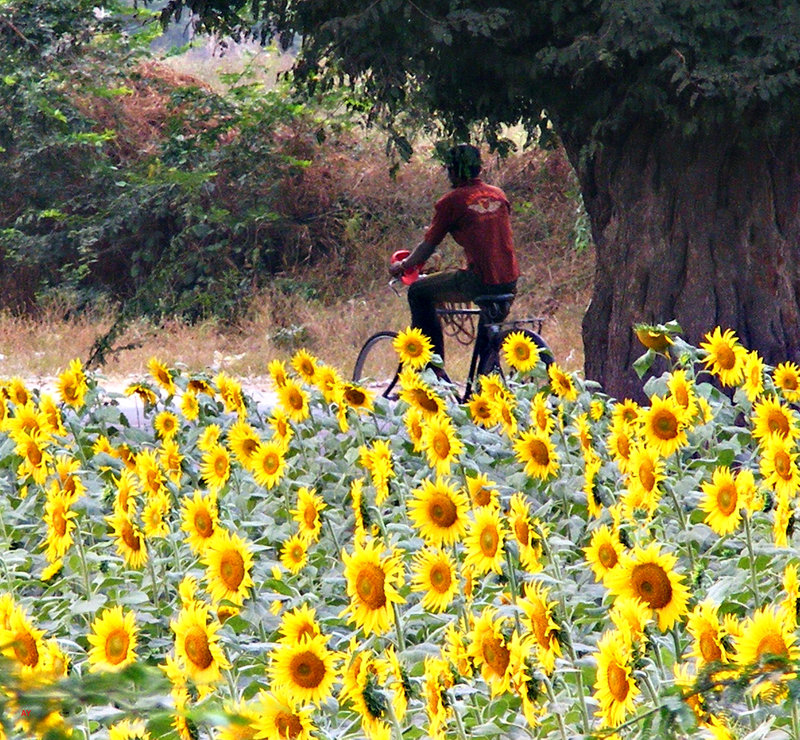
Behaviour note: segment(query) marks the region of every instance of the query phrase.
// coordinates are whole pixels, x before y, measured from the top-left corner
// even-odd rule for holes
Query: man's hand
[[[389,264],[389,271],[390,275],[394,278],[400,278],[404,274],[405,270],[404,262],[403,260]]]

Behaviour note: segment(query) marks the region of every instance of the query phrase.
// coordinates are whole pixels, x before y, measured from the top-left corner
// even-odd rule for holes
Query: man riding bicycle
[[[436,311],[437,303],[470,302],[477,296],[515,293],[519,269],[514,250],[510,221],[510,205],[502,189],[486,184],[480,179],[481,159],[479,150],[470,144],[459,144],[448,151],[445,163],[452,190],[436,201],[434,217],[420,244],[404,260],[390,264],[389,273],[396,278],[426,261],[449,232],[464,250],[468,267],[464,269],[445,271],[423,277],[409,285],[408,296],[412,327],[417,328],[430,338],[434,351],[444,360],[444,341],[441,323]]]

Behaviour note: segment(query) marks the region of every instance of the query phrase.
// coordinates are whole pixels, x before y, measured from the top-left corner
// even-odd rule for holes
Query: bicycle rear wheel
[[[505,378],[511,373],[511,369],[506,362],[502,352],[502,346],[507,337],[513,333],[521,333],[537,346],[540,360],[546,369],[554,362],[554,355],[545,341],[538,333],[525,329],[507,329],[500,332],[497,337],[495,345],[491,350],[487,351],[479,364],[477,371],[477,375],[488,375],[494,372],[498,372]]]
[[[382,395],[386,397],[393,389],[397,381],[400,368],[397,355],[393,347],[393,341],[399,333],[392,331],[382,331],[374,334],[366,340],[357,357],[353,372],[353,381],[383,387]]]

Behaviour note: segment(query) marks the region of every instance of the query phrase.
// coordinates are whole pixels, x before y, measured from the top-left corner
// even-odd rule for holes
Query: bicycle
[[[503,362],[501,349],[506,338],[514,332],[520,332],[535,344],[546,369],[554,360],[553,353],[540,335],[544,319],[535,316],[506,321],[515,297],[515,293],[478,296],[472,301],[478,308],[445,306],[437,309],[437,313],[449,327],[451,336],[462,334],[461,343],[466,345],[465,336],[472,345],[472,350],[467,378],[463,394],[458,397],[461,404],[471,397],[476,378],[496,372],[503,378],[508,374]],[[398,363],[392,344],[399,332],[384,330],[371,335],[362,346],[355,363],[352,382],[360,382],[364,377],[379,381],[391,372],[392,376],[381,395],[388,398],[397,384],[402,365]],[[397,281],[392,279],[389,286],[399,295],[394,286]],[[477,317],[477,327],[473,322]]]

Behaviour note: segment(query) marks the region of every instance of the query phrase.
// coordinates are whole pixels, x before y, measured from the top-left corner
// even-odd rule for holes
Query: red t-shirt
[[[477,177],[454,188],[436,202],[434,218],[424,237],[425,241],[436,246],[448,232],[465,251],[468,267],[476,272],[487,286],[512,282],[519,277],[519,269],[514,250],[510,222],[510,205],[502,189],[484,183]]]

